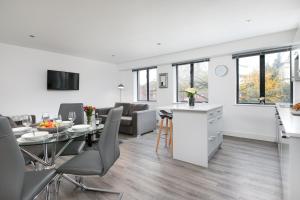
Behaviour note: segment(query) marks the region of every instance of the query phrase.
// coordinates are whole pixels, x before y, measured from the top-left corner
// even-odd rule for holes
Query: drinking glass
[[[44,122],[49,120],[50,118],[50,117],[49,113],[43,113],[42,115],[42,119]]]
[[[22,121],[22,124],[26,127],[30,127],[30,125],[31,125],[33,121],[32,122],[32,117],[29,115],[27,115],[27,117],[26,115]]]
[[[55,124],[56,122],[56,125],[57,137],[59,133],[59,127],[61,124],[62,123],[62,119],[61,115],[58,115],[54,120]]]
[[[55,122],[57,123],[61,123],[62,121],[62,117],[63,116],[59,115],[55,118]]]
[[[98,113],[96,113],[95,118],[95,124],[97,128],[100,124],[101,124],[102,118],[101,119],[98,115]]]
[[[76,113],[74,112],[69,112],[68,119],[73,123],[75,121],[76,117]]]

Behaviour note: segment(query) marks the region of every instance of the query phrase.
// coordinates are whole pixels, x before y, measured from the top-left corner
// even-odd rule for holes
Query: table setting
[[[96,117],[92,122],[90,118],[88,124],[74,124],[76,117],[76,112],[69,112],[67,120],[63,121],[61,116],[59,115],[53,118],[52,119],[48,113],[44,113],[40,122],[33,124],[33,121],[30,115],[29,115],[22,120],[23,127],[12,128],[12,130],[22,151],[29,156],[42,164],[47,167],[53,167],[55,164],[55,160],[69,145],[75,139],[83,136],[89,139],[96,133],[101,133],[104,127],[104,124],[101,124],[101,119]],[[42,159],[38,157],[24,148],[22,147],[31,146],[34,145],[42,145],[44,150],[44,158]],[[56,146],[55,148],[57,142],[64,142],[64,145],[59,152],[56,152]],[[52,144],[51,153],[52,159],[48,158],[48,144]]]

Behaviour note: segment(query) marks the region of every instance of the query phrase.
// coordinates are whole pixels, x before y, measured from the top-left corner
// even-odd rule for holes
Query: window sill
[[[275,107],[275,103],[274,105],[268,104],[234,104],[234,106],[238,106],[253,107]]]
[[[136,100],[138,101],[134,101],[134,103],[144,103],[142,102],[149,103],[155,103],[158,101],[150,100],[151,101],[143,100]]]

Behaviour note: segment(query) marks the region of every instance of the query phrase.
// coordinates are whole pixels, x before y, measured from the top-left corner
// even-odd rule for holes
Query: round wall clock
[[[226,75],[228,71],[228,67],[225,65],[220,65],[216,67],[215,70],[215,75],[219,77],[222,77]]]

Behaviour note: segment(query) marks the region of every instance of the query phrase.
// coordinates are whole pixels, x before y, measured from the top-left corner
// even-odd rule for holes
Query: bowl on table
[[[291,110],[291,113],[294,115],[300,115],[300,103],[295,103],[297,104],[294,104]]]
[[[61,132],[67,129],[69,127],[64,126],[61,126],[57,127],[48,127],[50,128],[44,127],[37,127],[37,130],[42,131],[46,131],[50,133],[54,133],[58,132],[56,131]]]
[[[300,110],[291,109],[291,113],[294,115],[299,115],[300,117]]]
[[[40,122],[36,128],[40,131],[47,131],[51,133],[61,132],[72,126],[72,122],[68,121],[62,121],[58,123],[59,122],[50,121],[46,121],[44,122]]]

